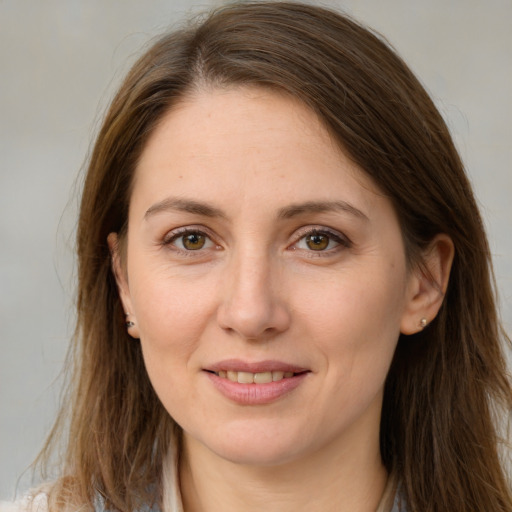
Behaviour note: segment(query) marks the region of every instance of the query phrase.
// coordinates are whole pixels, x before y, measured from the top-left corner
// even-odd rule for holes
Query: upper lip
[[[228,371],[259,373],[277,371],[300,373],[307,371],[309,369],[298,365],[275,360],[266,360],[255,362],[249,362],[238,359],[227,359],[207,366],[204,369],[211,372]]]

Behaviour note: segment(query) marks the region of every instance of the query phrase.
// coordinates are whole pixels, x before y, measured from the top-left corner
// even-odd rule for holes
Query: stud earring
[[[130,317],[130,313],[125,313],[126,319],[125,325],[127,329],[129,329],[135,326],[135,323],[129,320],[128,319],[129,315]]]
[[[423,330],[427,325],[427,320],[424,316],[423,318],[421,318],[420,322],[420,326]]]

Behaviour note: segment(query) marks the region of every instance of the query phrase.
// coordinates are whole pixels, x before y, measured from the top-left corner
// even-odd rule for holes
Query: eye
[[[304,241],[307,247],[312,250],[318,251],[322,251],[328,248],[332,241],[328,235],[321,233],[313,233],[315,234],[310,234],[304,237]]]
[[[183,230],[177,233],[171,233],[169,237],[164,242],[165,245],[171,245],[180,250],[187,251],[197,251],[214,247],[216,246],[211,239],[204,232],[197,230],[190,230]]]
[[[320,252],[327,252],[336,248],[341,245],[347,247],[349,246],[349,242],[341,236],[327,230],[313,229],[304,234],[294,245],[293,248],[309,251]]]

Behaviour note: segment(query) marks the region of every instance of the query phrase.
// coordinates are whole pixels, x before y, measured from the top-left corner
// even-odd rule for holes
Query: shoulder
[[[407,512],[407,507],[405,501],[405,500],[401,491],[401,486],[399,485],[396,490],[395,494],[392,508],[389,512]]]
[[[0,512],[49,512],[48,495],[42,492],[35,495],[28,495],[14,502],[0,501]],[[99,497],[96,501],[94,508],[95,512],[106,512],[103,502]],[[139,512],[160,512],[156,506],[152,508],[148,507],[142,507]],[[91,509],[83,507],[78,509],[69,507],[65,508],[66,512],[80,512],[82,511],[89,510]]]
[[[47,495],[42,492],[32,496],[28,495],[14,502],[0,501],[0,512],[48,512],[48,504]]]

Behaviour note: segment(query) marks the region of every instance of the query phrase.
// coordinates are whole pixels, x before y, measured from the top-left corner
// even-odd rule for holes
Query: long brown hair
[[[125,233],[132,178],[143,146],[163,115],[194,88],[253,85],[275,89],[297,98],[316,112],[346,153],[365,171],[391,200],[400,220],[409,264],[420,265],[419,254],[439,232],[453,239],[455,254],[449,286],[437,318],[420,334],[400,337],[385,387],[381,426],[381,455],[387,470],[397,473],[410,512],[444,511],[512,511],[512,498],[499,456],[498,414],[511,411],[512,399],[501,343],[508,341],[498,322],[489,248],[472,190],[446,125],[419,81],[381,38],[349,18],[328,10],[295,2],[246,2],[221,8],[189,27],[162,36],[134,65],[111,104],[94,147],[84,185],[77,237],[78,265],[77,329],[71,357],[72,390],[41,458],[46,458],[67,424],[68,439],[60,477],[50,490],[50,502],[57,510],[70,503],[92,506],[99,495],[110,509],[128,511],[161,499],[162,461],[175,425],[156,397],[145,370],[139,343],[127,336],[106,240],[110,232]]]

